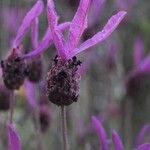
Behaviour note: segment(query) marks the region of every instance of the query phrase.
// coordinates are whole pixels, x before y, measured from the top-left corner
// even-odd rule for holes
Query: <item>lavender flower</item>
[[[97,134],[100,138],[99,138],[101,146],[101,149],[104,150],[109,150],[108,140],[107,140],[105,131],[101,123],[97,118],[93,116],[92,118],[92,122]],[[120,138],[118,134],[115,130],[113,130],[112,137],[113,142],[115,150],[124,150],[124,147]],[[150,148],[150,143],[145,143],[147,144],[138,145],[138,147],[134,150],[149,150]]]
[[[135,41],[134,48],[134,64],[133,68],[129,73],[126,80],[127,89],[127,93],[131,96],[133,97],[137,95],[137,91],[138,91],[143,88],[141,88],[143,82],[142,79],[145,79],[143,78],[147,76],[145,75],[149,75],[150,71],[150,56],[148,55],[147,57],[143,58],[143,52],[144,46],[143,42],[141,38],[137,37]]]
[[[68,39],[65,43],[63,36],[58,28],[58,17],[55,11],[53,0],[48,0],[48,7],[47,11],[48,17],[48,21],[53,41],[57,50],[58,56],[55,60],[54,64],[53,64],[51,69],[48,74],[47,81],[48,82],[47,89],[47,93],[50,100],[54,103],[58,105],[69,105],[73,102],[78,100],[77,99],[79,94],[79,76],[77,72],[78,68],[78,65],[80,65],[80,63],[75,56],[79,53],[97,44],[107,38],[113,31],[118,25],[124,17],[126,13],[127,12],[121,11],[112,17],[108,22],[101,32],[99,32],[90,39],[89,39],[83,43],[77,48],[80,38],[87,25],[87,15],[91,0],[81,0],[77,11],[70,25],[69,31],[68,34]]]
[[[9,123],[7,125],[8,138],[9,142],[9,150],[21,150],[21,142],[20,137],[17,132],[13,124]]]
[[[1,65],[3,73],[3,79],[6,86],[8,88],[13,90],[14,89],[19,89],[20,87],[23,83],[26,75],[25,74],[26,69],[26,65],[25,61],[21,59],[21,51],[19,46],[20,46],[22,40],[25,35],[25,34],[28,30],[32,22],[35,18],[39,16],[42,11],[43,7],[43,4],[41,0],[38,0],[34,6],[32,8],[27,14],[23,20],[22,24],[21,25],[18,30],[17,34],[14,40],[13,41],[12,48],[10,52],[10,54],[5,60],[1,62]]]

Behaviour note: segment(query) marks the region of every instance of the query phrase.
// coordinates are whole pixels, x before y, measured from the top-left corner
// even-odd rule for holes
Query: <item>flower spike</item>
[[[21,142],[20,137],[15,129],[14,125],[10,123],[8,123],[7,126],[8,135],[9,145],[9,150],[21,150]]]
[[[102,125],[100,121],[95,117],[93,115],[92,120],[93,126],[99,138],[99,142],[101,143],[101,149],[104,150],[108,150],[108,146],[107,139],[106,135],[105,130]]]
[[[82,34],[85,28],[86,28],[86,24],[87,20],[86,21],[87,13],[88,11],[90,6],[91,0],[81,0],[77,11],[71,23],[68,35],[68,39],[67,43],[68,49],[69,52],[76,48],[81,36],[82,36]]]
[[[107,37],[111,35],[111,34],[117,27],[124,17],[125,17],[126,13],[125,11],[121,11],[119,12],[115,15],[110,18],[107,23],[102,30],[103,31],[101,31],[96,34],[90,39],[89,39],[81,44],[79,47],[79,48],[74,49],[70,54],[69,58],[70,58],[87,49],[99,43],[100,42],[101,42],[107,38]]]
[[[38,0],[36,3],[29,12],[28,12],[23,20],[23,21],[19,29],[15,38],[13,42],[13,48],[16,48],[18,45],[19,47],[19,45],[23,38],[25,34],[28,30],[33,20],[40,15],[43,9],[43,2],[40,0]]]
[[[121,140],[117,132],[114,130],[112,134],[112,139],[114,144],[115,150],[123,150],[124,148]]]

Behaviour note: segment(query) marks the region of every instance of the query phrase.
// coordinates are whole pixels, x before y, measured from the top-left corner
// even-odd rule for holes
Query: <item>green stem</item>
[[[67,129],[66,116],[66,110],[65,106],[61,106],[61,118],[62,124],[61,122],[62,128],[62,133],[63,145],[63,149],[65,150],[69,150],[68,138],[67,133]]]

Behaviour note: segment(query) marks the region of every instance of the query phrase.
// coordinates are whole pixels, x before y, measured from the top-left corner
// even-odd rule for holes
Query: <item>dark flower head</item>
[[[78,68],[78,65],[80,65],[80,61],[76,60],[75,56],[74,58],[64,62],[61,58],[56,56],[52,65],[48,73],[47,80],[47,94],[50,101],[55,104],[59,106],[62,105],[69,105],[77,101],[79,94],[79,84],[80,76],[77,72]]]
[[[24,60],[22,60],[20,56],[21,56],[20,50],[19,48],[16,48],[12,49],[12,50],[10,54],[5,60],[1,61],[1,65],[3,74],[3,78],[5,85],[8,89],[14,90],[15,89],[19,89],[20,87],[23,83],[25,78],[25,74],[26,64]]]
[[[27,67],[26,74],[29,80],[30,81],[35,83],[40,81],[42,78],[43,69],[42,68],[43,66],[41,58],[33,58],[32,60],[28,60],[27,63]]]

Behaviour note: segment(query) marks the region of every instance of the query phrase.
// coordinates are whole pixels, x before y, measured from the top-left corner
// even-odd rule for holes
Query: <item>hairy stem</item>
[[[67,133],[67,125],[66,120],[67,122],[66,117],[66,110],[65,106],[61,106],[61,118],[62,124],[61,122],[62,128],[62,133],[63,147],[64,150],[69,150],[68,138]]]

